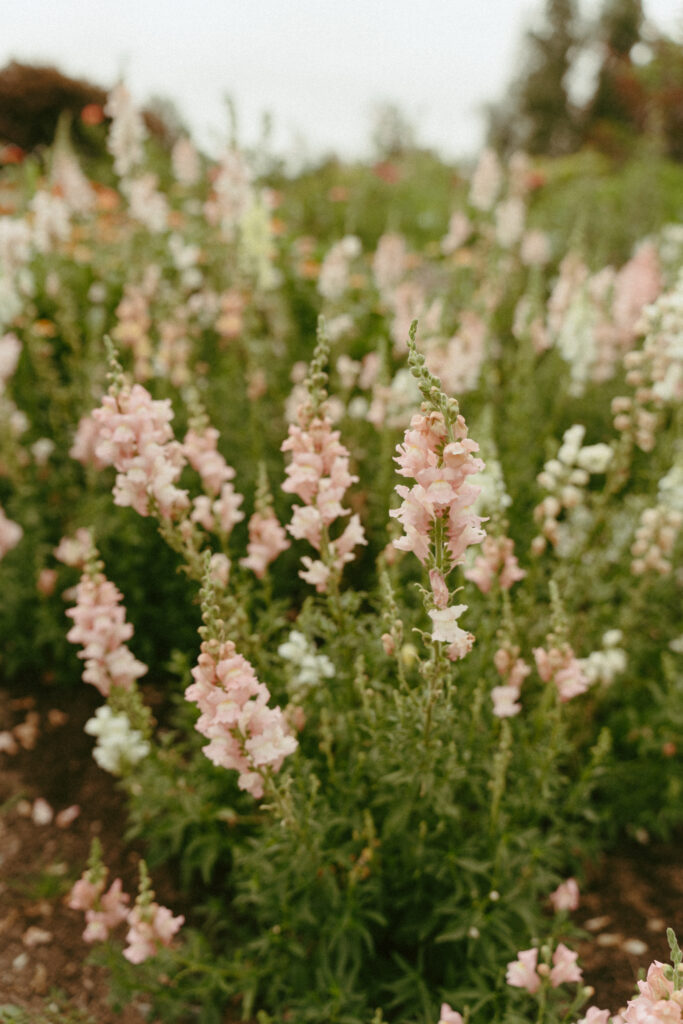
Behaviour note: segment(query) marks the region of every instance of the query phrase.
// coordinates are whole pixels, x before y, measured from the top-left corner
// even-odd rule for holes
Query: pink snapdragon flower
[[[308,405],[303,402],[298,411],[299,424],[290,424],[288,438],[282,443],[281,450],[293,453],[291,461],[285,470],[287,478],[281,487],[285,492],[295,494],[304,502],[303,506],[295,505],[288,532],[297,539],[305,539],[321,554],[321,558],[314,560],[307,555],[301,559],[306,568],[299,573],[302,579],[313,584],[319,592],[326,592],[332,575],[341,573],[344,565],[355,559],[354,548],[367,543],[359,516],[354,514],[339,537],[329,540],[329,528],[338,519],[351,514],[342,504],[346,490],[359,479],[349,471],[349,452],[339,439],[340,432],[332,429],[332,425],[324,409],[311,418]]]
[[[465,578],[475,583],[484,594],[488,593],[496,581],[501,590],[509,590],[514,583],[524,578],[527,574],[519,565],[514,552],[514,541],[507,537],[486,536],[482,543],[482,554],[477,557],[472,568],[464,571]]]
[[[174,439],[170,422],[173,417],[170,400],[153,400],[148,391],[140,384],[134,384],[132,388],[124,387],[117,394],[110,393],[104,396],[100,407],[93,411],[92,416],[98,427],[98,438],[94,446],[94,453],[103,463],[113,465],[117,472],[114,494],[114,504],[133,507],[140,515],[147,516],[150,512],[150,498],[155,502],[163,518],[174,518],[185,513],[190,504],[187,492],[175,486],[186,461],[182,446]]]
[[[127,945],[123,952],[124,957],[130,962],[137,965],[156,955],[161,947],[170,947],[173,938],[185,921],[183,914],[174,918],[170,909],[153,902],[146,905],[136,905],[127,915],[129,930],[126,937]]]
[[[114,158],[114,169],[118,175],[126,176],[143,161],[144,153],[143,144],[146,137],[146,131],[142,117],[135,107],[129,92],[123,83],[118,83],[109,95],[104,110],[105,114],[112,118],[107,141],[107,148]]]
[[[587,1009],[585,1016],[579,1020],[578,1024],[609,1024],[611,1014],[609,1010],[600,1010],[597,1006],[592,1006]],[[621,1018],[613,1017],[613,1024],[617,1024],[617,1020],[621,1021]]]
[[[125,621],[125,608],[121,606],[122,596],[114,584],[100,572],[84,572],[76,589],[76,605],[65,613],[74,620],[74,625],[67,634],[67,640],[82,645],[83,649],[77,656],[86,662],[82,677],[84,681],[93,684],[105,698],[114,684],[126,690],[131,688],[135,680],[147,672],[147,666],[136,659],[125,643],[133,636],[133,626]]]
[[[258,680],[251,664],[237,651],[230,640],[216,646],[205,641],[202,645],[197,665],[192,671],[194,682],[185,691],[186,699],[196,702],[202,712],[195,728],[211,741],[202,750],[214,764],[238,771],[240,788],[249,792],[258,800],[264,793],[264,775],[266,771],[279,771],[284,759],[296,749],[297,741],[291,734],[281,709],[267,706],[270,694],[266,686]]]
[[[481,528],[482,518],[469,511],[481,489],[466,483],[467,477],[481,471],[485,464],[473,454],[479,450],[478,444],[467,437],[467,428],[463,416],[458,416],[455,427],[455,439],[448,442],[446,425],[440,412],[420,413],[413,417],[402,444],[397,447],[398,474],[414,478],[416,483],[411,489],[400,485],[396,489],[403,502],[400,508],[389,513],[404,526],[404,536],[393,542],[399,550],[413,551],[424,565],[428,557],[433,529],[438,518],[445,521],[450,568],[463,563],[466,547],[484,540],[485,533]]]
[[[538,951],[537,947],[521,951],[517,954],[517,960],[507,963],[506,982],[512,986],[526,989],[529,993],[534,994],[541,985],[541,976],[537,973]]]
[[[558,886],[549,897],[555,911],[558,912],[566,910],[572,911],[578,908],[579,904],[579,888],[575,878],[569,878]]]
[[[521,712],[521,706],[518,702],[520,698],[522,683],[531,670],[524,660],[519,657],[519,647],[508,642],[496,651],[493,658],[494,664],[502,680],[502,685],[492,688],[491,695],[494,705],[493,712],[496,717],[511,717]]]
[[[451,1008],[449,1004],[443,1003],[441,1006],[439,1020],[439,1024],[463,1024],[463,1019],[461,1014]]]
[[[217,444],[219,433],[215,428],[208,426],[202,432],[192,429],[187,431],[183,444],[183,452],[185,457],[190,464],[200,475],[204,489],[208,494],[217,496],[220,492],[223,484],[234,479],[235,475],[234,469],[227,464],[225,459],[217,449]]]
[[[265,514],[258,511],[254,512],[249,521],[248,528],[249,539],[247,545],[247,556],[239,561],[242,566],[253,571],[257,578],[262,579],[266,572],[268,565],[290,546],[283,528],[272,510],[267,510]]]
[[[105,893],[104,891],[106,870],[96,883],[91,882],[91,874],[89,870],[73,885],[67,905],[72,909],[85,911],[86,927],[82,938],[87,942],[98,942],[107,940],[110,931],[127,918],[129,912],[128,908],[129,896],[122,891],[122,883],[120,879],[116,879]]]
[[[0,505],[0,560],[11,550],[18,545],[23,536],[23,530],[20,525],[7,517]]]
[[[571,950],[563,943],[559,943],[553,954],[552,959],[553,966],[550,972],[550,982],[553,987],[557,987],[565,982],[582,982],[582,972],[576,962],[578,957],[577,953]]]
[[[565,702],[585,692],[589,688],[590,683],[572,649],[568,644],[564,644],[559,647],[552,647],[548,652],[543,648],[537,648],[533,650],[538,672],[544,682],[554,682],[557,688],[559,699]]]
[[[450,431],[440,411],[414,414],[395,458],[400,475],[414,478],[416,482],[411,488],[400,484],[395,490],[403,500],[400,507],[389,512],[403,525],[404,535],[392,542],[396,549],[413,552],[423,564],[427,564],[435,607],[427,610],[433,622],[432,641],[448,644],[447,655],[452,661],[464,657],[472,647],[474,637],[457,625],[457,620],[467,605],[448,605],[450,597],[446,581],[446,574],[463,562],[467,547],[481,541],[485,535],[481,527],[482,519],[470,510],[481,489],[466,482],[467,478],[483,469],[483,462],[473,455],[478,449],[477,443],[467,437],[467,428],[463,417],[458,415]],[[439,551],[434,546],[438,525],[442,529]]]

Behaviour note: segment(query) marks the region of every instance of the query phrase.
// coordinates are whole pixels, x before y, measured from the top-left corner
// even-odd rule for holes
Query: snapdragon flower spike
[[[128,911],[129,896],[123,892],[121,879],[116,879],[105,893],[105,888],[108,871],[101,858],[102,851],[98,840],[93,840],[87,869],[73,886],[69,895],[68,905],[71,909],[84,911],[86,922],[83,938],[86,942],[105,941],[113,929],[127,917]]]
[[[107,697],[113,685],[128,690],[133,686],[135,680],[147,672],[147,666],[135,658],[125,642],[133,636],[133,626],[125,621],[125,608],[121,606],[122,595],[115,585],[104,576],[97,563],[91,562],[80,579],[76,592],[76,605],[65,613],[74,620],[74,625],[67,634],[67,641],[83,645],[77,656],[86,662],[82,676],[83,680],[95,686],[103,696]]]
[[[257,578],[261,579],[265,576],[268,566],[290,545],[285,532],[274,512],[265,465],[260,463],[255,505],[255,509],[248,523],[248,531],[247,556],[239,561],[242,566],[253,571]]]
[[[195,728],[211,741],[202,750],[214,764],[239,772],[239,788],[249,792],[257,799],[263,796],[265,773],[279,771],[284,759],[297,748],[297,740],[291,735],[281,709],[268,707],[269,689],[258,680],[251,664],[237,652],[232,641],[205,640],[202,644],[197,666],[192,671],[194,682],[185,691],[185,698],[196,703],[202,712]]]
[[[142,385],[114,384],[103,398],[100,408],[94,410],[92,416],[97,425],[97,439],[93,447],[95,456],[103,463],[114,466],[118,473],[114,489],[114,503],[123,506],[131,506],[142,516],[149,515],[153,503],[162,518],[175,519],[183,515],[190,505],[188,493],[175,485],[187,460],[182,447],[175,439],[170,424],[173,414],[169,400],[155,400]]]
[[[439,381],[426,370],[423,359],[416,351],[414,341],[415,327],[413,323],[409,344],[411,367],[425,400],[421,412],[413,416],[402,444],[398,445],[395,460],[400,475],[413,478],[416,482],[411,488],[400,484],[395,489],[403,500],[400,507],[389,512],[403,525],[404,535],[393,542],[396,549],[413,552],[429,571],[433,605],[428,611],[433,623],[432,641],[448,643],[448,656],[452,661],[463,657],[471,648],[474,638],[459,627],[456,621],[467,605],[449,606],[450,596],[445,577],[457,566],[463,563],[467,548],[484,540],[483,519],[471,510],[481,490],[467,479],[484,468],[484,463],[475,454],[479,449],[478,444],[467,436],[467,427],[455,401],[444,394]]]
[[[296,424],[290,424],[288,436],[280,450],[292,452],[292,460],[285,470],[287,478],[282,486],[284,492],[297,495],[305,504],[293,506],[292,520],[287,529],[294,538],[307,540],[322,557],[314,560],[309,555],[302,558],[305,569],[298,574],[323,594],[329,589],[332,580],[338,580],[345,564],[355,559],[354,548],[367,543],[359,516],[354,514],[339,537],[332,540],[329,533],[332,524],[351,513],[342,504],[345,492],[359,478],[349,472],[349,452],[340,441],[340,432],[333,429],[326,407],[326,375],[322,368],[327,357],[328,345],[321,326],[307,384],[308,398],[298,407]]]

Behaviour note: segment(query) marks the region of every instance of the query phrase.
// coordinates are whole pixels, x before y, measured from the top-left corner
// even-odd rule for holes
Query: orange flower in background
[[[22,163],[25,157],[25,153],[23,149],[17,145],[11,143],[0,147],[0,164],[18,164]]]
[[[397,184],[401,179],[401,173],[399,168],[394,164],[388,161],[383,161],[375,164],[372,169],[373,173],[381,180],[389,184]]]
[[[105,117],[103,108],[100,104],[90,103],[81,109],[81,120],[83,124],[93,126],[101,124]]]

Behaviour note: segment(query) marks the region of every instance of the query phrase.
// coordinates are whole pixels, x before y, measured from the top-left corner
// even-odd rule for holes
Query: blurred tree
[[[394,103],[387,102],[377,106],[374,113],[371,140],[376,157],[381,160],[394,159],[416,148],[416,130],[414,124],[400,107]]]
[[[575,116],[567,90],[566,79],[579,42],[576,0],[546,0],[545,24],[541,29],[528,32],[522,60],[523,72],[513,84],[504,103],[489,109],[489,123],[488,140],[499,152],[509,153],[519,148],[533,154],[561,155],[573,151],[577,144]]]

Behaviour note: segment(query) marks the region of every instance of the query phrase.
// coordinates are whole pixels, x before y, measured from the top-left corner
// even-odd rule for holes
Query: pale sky
[[[230,94],[238,111],[240,141],[247,146],[257,141],[264,112],[269,111],[274,125],[272,149],[281,154],[303,149],[310,157],[334,150],[346,156],[366,154],[375,105],[384,102],[396,103],[417,126],[417,140],[451,158],[474,154],[481,146],[484,129],[481,106],[500,97],[514,72],[524,32],[543,9],[543,0],[359,0],[45,0],[0,0],[0,67],[11,59],[55,65],[66,73],[109,88],[122,76],[140,105],[154,93],[172,98],[200,144],[216,150],[227,136],[227,119],[223,97]],[[647,17],[683,43],[683,0],[644,0]],[[600,0],[583,0],[582,9],[587,15],[600,8]]]

